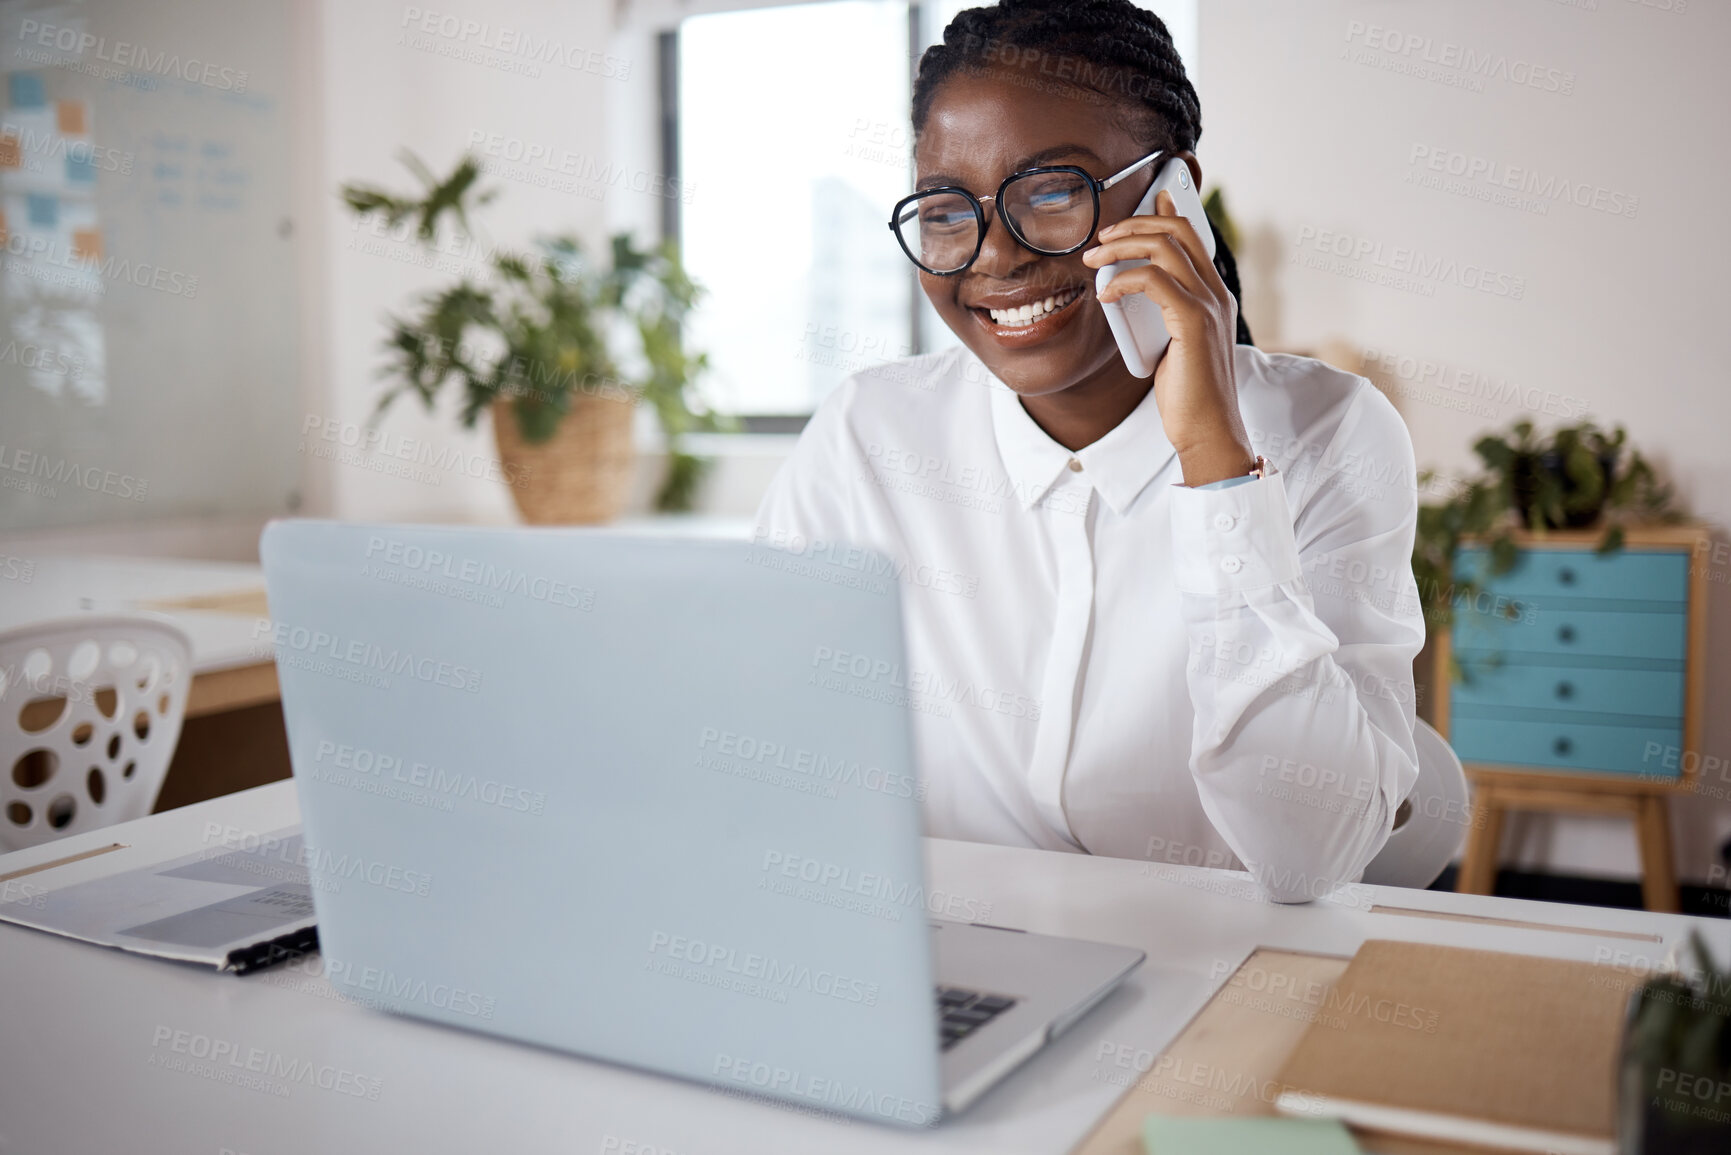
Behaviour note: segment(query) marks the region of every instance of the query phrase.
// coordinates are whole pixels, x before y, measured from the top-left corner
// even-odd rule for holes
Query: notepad
[[[1354,1128],[1485,1147],[1573,1155],[1613,1155],[1617,1056],[1628,994],[1641,984],[1641,976],[1594,964],[1403,942],[1366,941],[1329,995],[1279,1076],[1283,1090],[1275,1104],[1285,1114],[1342,1119]]]
[[[1145,1120],[1143,1134],[1146,1155],[1353,1155],[1360,1151],[1343,1125],[1337,1121],[1260,1117],[1233,1118],[1177,1117],[1154,1115]]]
[[[245,838],[242,845],[219,844],[82,882],[56,887],[54,869],[94,855],[76,855],[4,877],[9,884],[0,903],[0,920],[103,946],[241,973],[273,964],[317,946],[316,918],[299,825]]]

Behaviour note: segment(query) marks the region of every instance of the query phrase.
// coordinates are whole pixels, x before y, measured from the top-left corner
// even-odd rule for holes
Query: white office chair
[[[141,616],[91,615],[32,625],[0,634],[0,784],[0,852],[16,850],[146,815],[156,800],[178,740],[191,681],[191,646],[185,632],[163,618]]]
[[[1460,760],[1446,741],[1423,720],[1416,720],[1414,736],[1418,759],[1418,778],[1396,817],[1396,825],[1384,847],[1366,868],[1362,880],[1366,884],[1422,889],[1430,886],[1457,855],[1471,820],[1467,783]]]

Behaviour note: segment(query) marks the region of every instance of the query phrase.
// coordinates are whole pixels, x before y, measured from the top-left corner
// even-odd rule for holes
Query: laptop
[[[1138,949],[1031,934],[991,925],[985,896],[942,892],[926,883],[921,837],[923,788],[914,756],[898,586],[869,554],[840,552],[832,563],[737,541],[676,539],[594,530],[479,529],[288,520],[269,524],[260,542],[272,618],[257,631],[274,646],[326,972],[342,994],[369,1006],[834,1113],[918,1128],[964,1108],[1107,995],[1144,957]]]

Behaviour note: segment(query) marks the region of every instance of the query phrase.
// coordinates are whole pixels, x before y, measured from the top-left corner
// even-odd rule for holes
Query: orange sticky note
[[[101,235],[99,229],[75,229],[72,235],[74,256],[78,259],[101,259],[102,253]]]
[[[6,226],[6,220],[4,210],[0,210],[0,245],[4,245],[9,238]]]
[[[83,101],[62,100],[57,102],[57,116],[59,132],[69,135],[84,135],[87,131],[87,122],[86,107]]]
[[[21,167],[21,150],[19,137],[11,133],[0,137],[0,169],[16,169]]]

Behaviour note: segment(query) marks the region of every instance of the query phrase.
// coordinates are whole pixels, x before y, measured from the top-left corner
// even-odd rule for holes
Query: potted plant
[[[1656,975],[1631,995],[1624,1034],[1620,1075],[1619,1150],[1627,1155],[1716,1155],[1731,1149],[1731,969],[1718,971],[1697,930],[1691,932],[1691,944],[1700,974],[1690,980],[1674,974]]]
[[[681,327],[701,292],[685,273],[671,242],[645,251],[622,232],[612,238],[608,265],[593,264],[572,235],[543,238],[531,254],[497,250],[488,259],[490,278],[484,282],[465,277],[450,287],[421,295],[407,314],[390,318],[383,375],[394,383],[379,402],[379,413],[404,391],[418,395],[429,409],[448,382],[455,381],[463,394],[459,420],[472,429],[482,411],[490,411],[502,464],[523,517],[534,524],[604,522],[617,514],[628,494],[635,461],[631,427],[637,401],[650,403],[667,437],[669,468],[655,502],[662,511],[690,509],[707,463],[683,451],[683,434],[727,426],[704,406],[695,386],[707,359],[684,348]],[[353,183],[342,188],[345,203],[362,219],[377,217],[391,228],[413,220],[418,241],[433,247],[445,220],[471,238],[470,213],[495,195],[476,188],[482,168],[467,156],[441,181],[407,152],[402,159],[424,184],[423,193],[408,197]],[[619,330],[633,330],[635,348],[619,349]]]
[[[1476,595],[1476,586],[1456,575],[1456,558],[1463,540],[1471,538],[1489,549],[1488,577],[1508,572],[1519,559],[1518,530],[1541,536],[1549,529],[1603,527],[1597,551],[1609,555],[1622,547],[1626,523],[1679,521],[1671,492],[1640,453],[1628,445],[1626,431],[1620,426],[1608,434],[1589,421],[1539,435],[1530,421],[1521,420],[1506,432],[1483,435],[1473,447],[1484,467],[1478,475],[1463,482],[1444,502],[1420,504],[1412,566],[1429,628],[1447,628],[1455,605]],[[1428,483],[1435,475],[1426,471],[1420,481]]]

